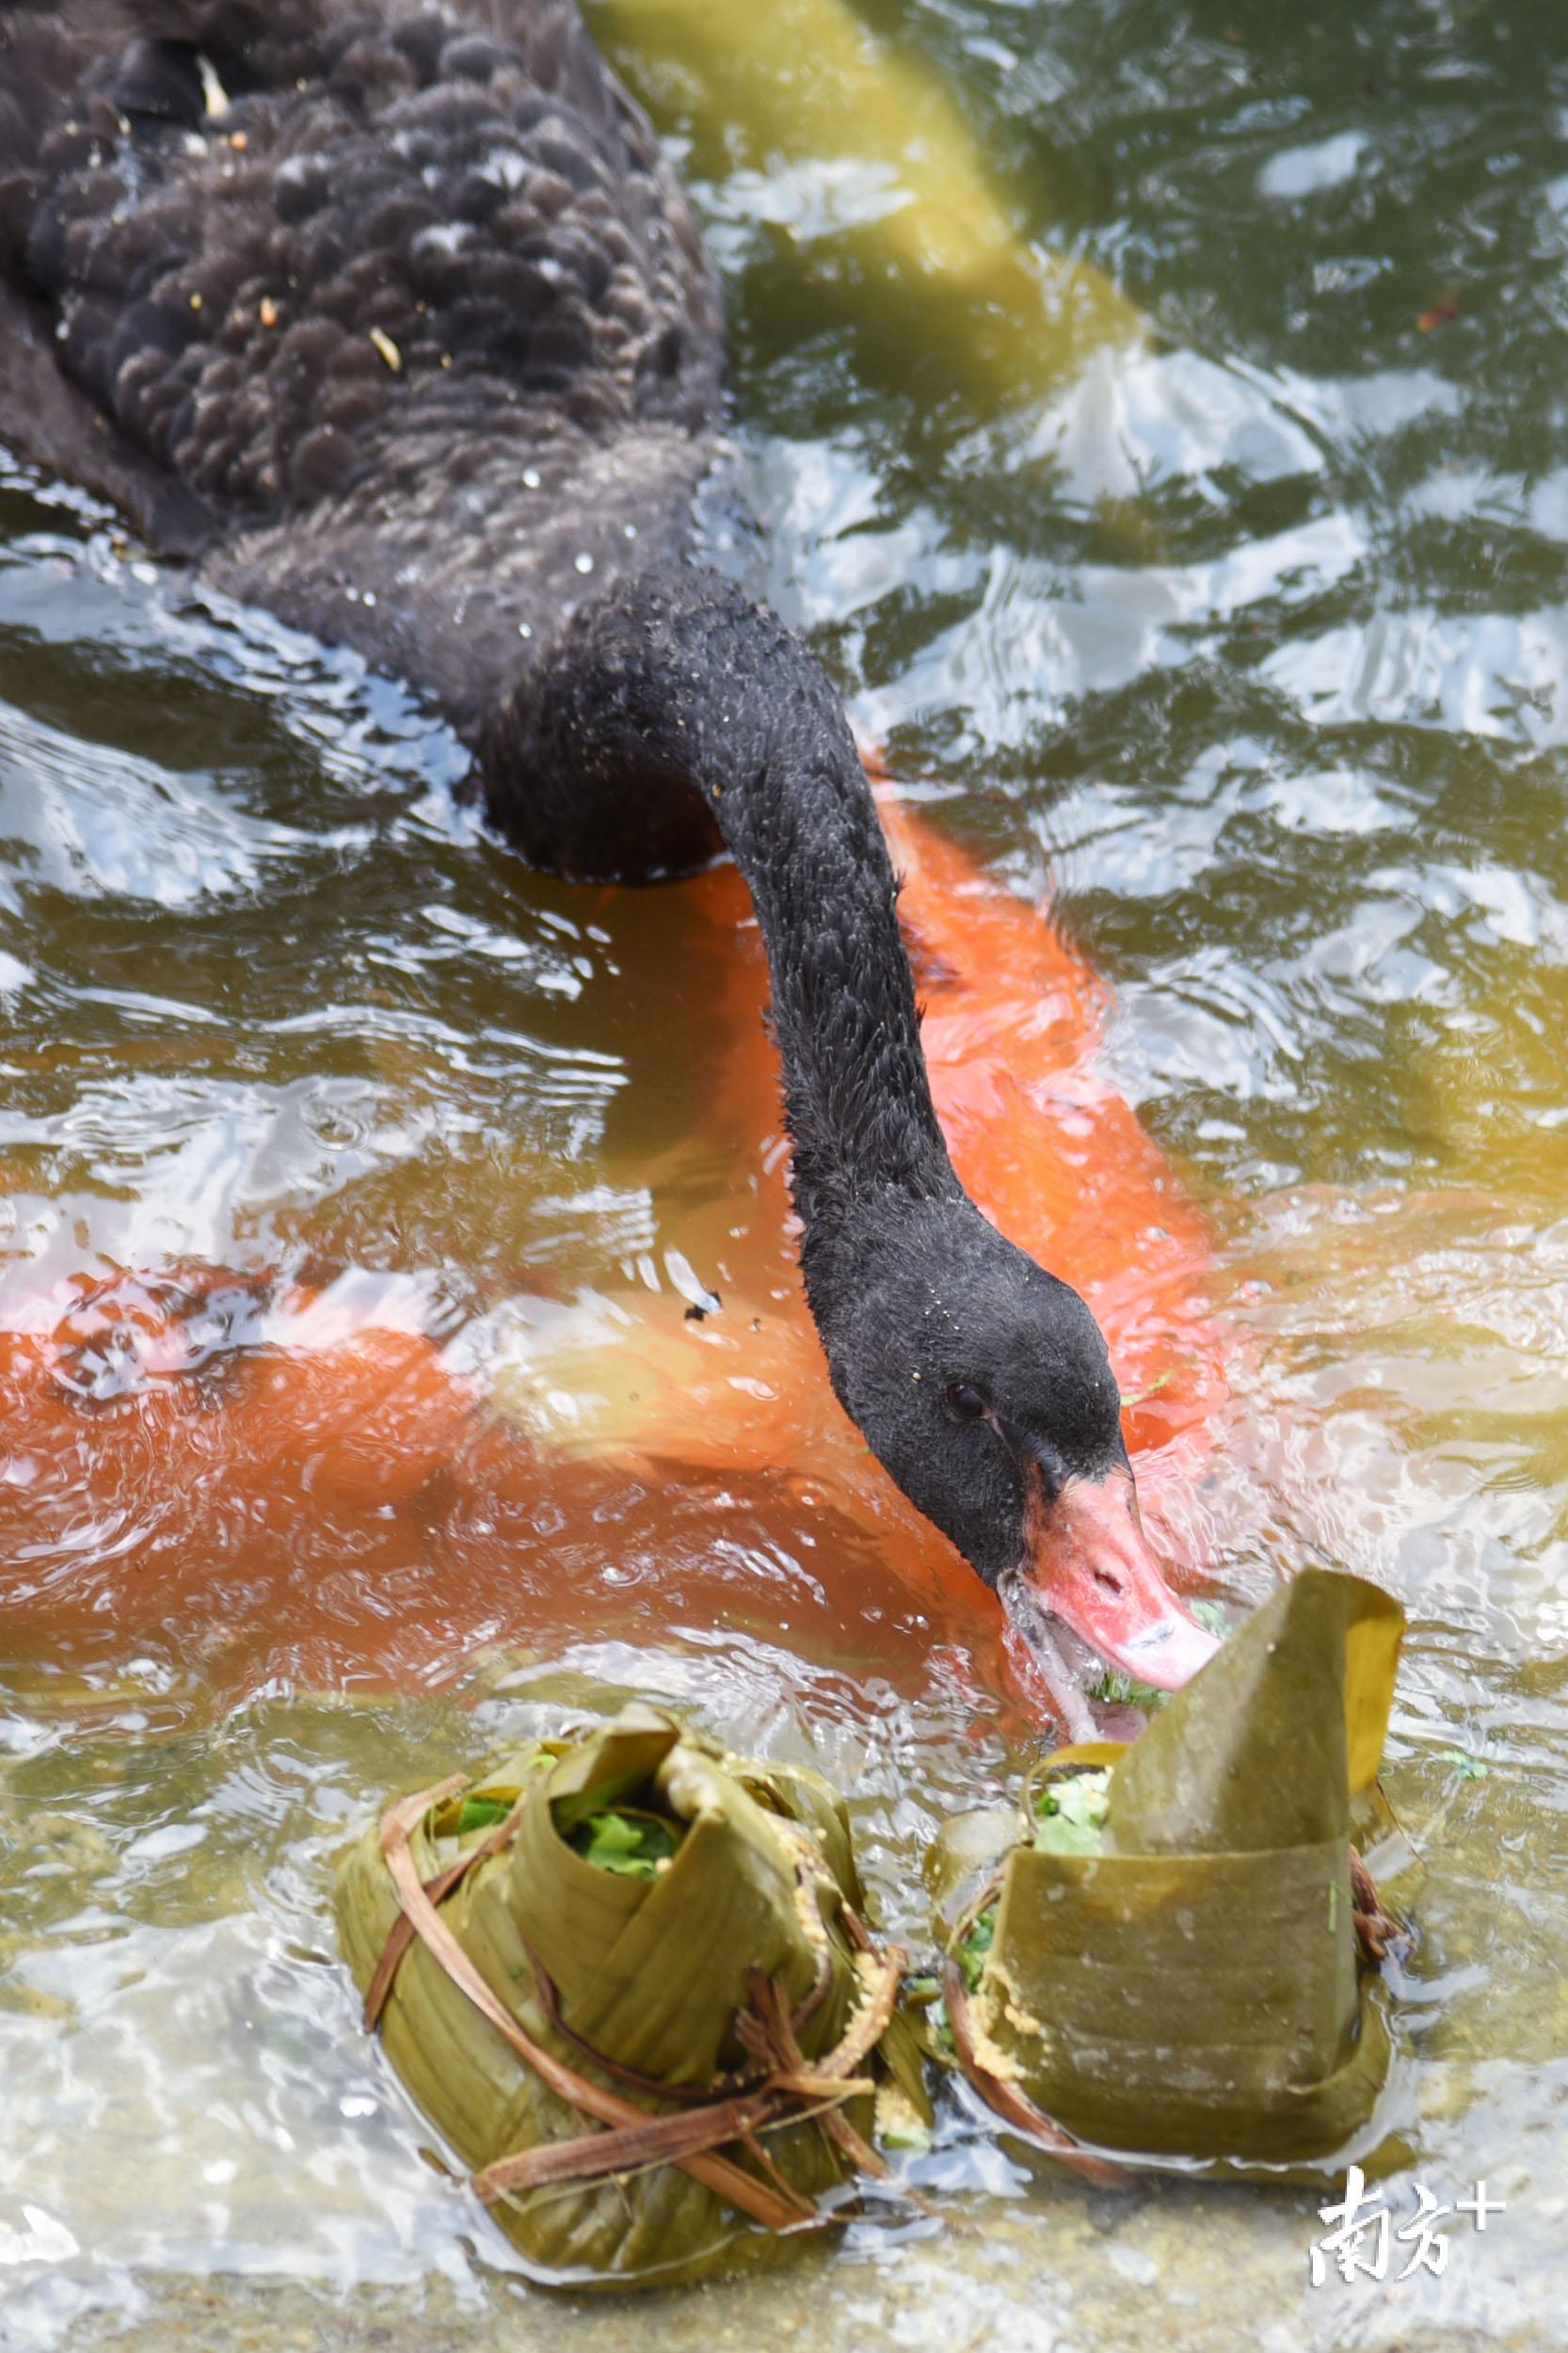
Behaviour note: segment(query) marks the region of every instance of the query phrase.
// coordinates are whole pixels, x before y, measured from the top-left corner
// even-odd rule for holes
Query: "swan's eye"
[[[965,1383],[955,1382],[947,1386],[947,1401],[956,1418],[965,1421],[978,1420],[986,1411],[984,1399],[974,1387]]]

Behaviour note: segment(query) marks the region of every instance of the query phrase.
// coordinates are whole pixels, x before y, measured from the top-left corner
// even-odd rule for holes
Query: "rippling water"
[[[1211,1297],[1232,1372],[1203,1486],[1169,1502],[1172,1547],[1239,1600],[1309,1556],[1381,1577],[1413,1616],[1388,1788],[1427,1863],[1392,2102],[1415,2149],[1395,2204],[1487,2184],[1509,2206],[1482,2236],[1459,2224],[1444,2277],[1307,2287],[1312,2198],[1161,2187],[1112,2206],[1023,2169],[964,2110],[926,2169],[949,2222],[840,2255],[825,2325],[787,2278],[657,2308],[670,2345],[824,2333],[847,2345],[1120,2346],[1152,2326],[1192,2344],[1560,2343],[1568,2143],[1568,794],[1567,59],[1550,10],[1499,6],[883,0],[865,13],[950,93],[1019,233],[1095,262],[1143,309],[1151,335],[1063,374],[1048,339],[955,304],[887,248],[888,180],[717,118],[664,53],[657,10],[604,19],[677,149],[729,290],[744,459],[769,534],[744,559],[836,671],[859,726],[999,886],[1040,892],[1115,990],[1100,1064],[1167,1152],[1219,1238]],[[0,1476],[0,2346],[42,2353],[130,2322],[147,2344],[634,2342],[648,2316],[558,2308],[515,2281],[505,2243],[421,2157],[422,2134],[360,2036],[330,1951],[328,1861],[370,1804],[584,1702],[588,1685],[673,1694],[742,1742],[814,1758],[852,1790],[884,1919],[920,1937],[919,1853],[942,1814],[1006,1784],[1031,1748],[1028,1712],[967,1589],[907,1578],[908,1526],[809,1474],[628,1447],[693,1362],[683,1305],[709,1287],[785,1330],[792,1279],[772,1151],[734,1072],[755,1051],[756,950],[721,891],[576,892],[524,872],[453,807],[456,747],[399,689],[252,614],[213,609],[84,501],[13,466],[0,476],[0,1300],[12,1373],[92,1275],[155,1348],[168,1298],[116,1289],[115,1268],[236,1271],[226,1293],[186,1297],[173,1382],[77,1324],[78,1443],[11,1415]],[[349,1335],[363,1386],[246,1392],[247,1369]],[[451,1380],[504,1400],[507,1446],[452,1473]]]

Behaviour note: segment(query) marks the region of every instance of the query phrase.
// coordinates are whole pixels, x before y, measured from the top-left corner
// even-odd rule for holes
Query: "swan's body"
[[[628,879],[684,870],[728,847],[748,884],[767,945],[808,1294],[839,1396],[904,1491],[1031,1617],[1043,1600],[1149,1681],[1181,1681],[1210,1645],[1167,1593],[1141,1540],[1105,1343],[1079,1296],[997,1233],[960,1187],[933,1106],[888,854],[849,731],[825,675],[785,629],[714,573],[682,560],[720,421],[722,343],[714,285],[683,203],[646,122],[599,60],[568,0],[74,0],[63,9],[0,8],[1,436],[120,500],[155,542],[190,556],[205,581],[400,671],[437,700],[470,743],[489,812],[532,860],[569,873]]]
[[[68,0],[62,8],[0,10],[0,208],[10,281],[0,434],[127,504],[152,542],[193,555],[204,581],[402,673],[471,729],[546,648],[580,601],[687,546],[694,490],[709,464],[721,408],[722,343],[716,290],[681,196],[646,122],[601,64],[569,0],[319,6],[312,0],[127,7],[109,0]],[[189,40],[134,39],[137,25],[186,31]]]

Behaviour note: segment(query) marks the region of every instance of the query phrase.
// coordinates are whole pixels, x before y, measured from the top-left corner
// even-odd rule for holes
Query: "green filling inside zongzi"
[[[1081,1772],[1048,1784],[1035,1799],[1033,1844],[1037,1851],[1063,1854],[1099,1854],[1102,1849],[1102,1834],[1108,1801],[1110,1772],[1108,1769]],[[952,1950],[969,1992],[976,1991],[994,1941],[999,1908],[993,1903],[981,1912]]]
[[[1110,1769],[1091,1770],[1047,1784],[1036,1800],[1033,1845],[1041,1852],[1098,1854],[1102,1848],[1102,1833],[1107,1810],[1110,1777]]]
[[[962,1972],[968,1991],[973,1993],[977,1987],[994,1941],[997,1914],[996,1905],[991,1905],[979,1914],[952,1953]]]
[[[674,1825],[658,1816],[604,1810],[589,1815],[570,1830],[568,1843],[592,1865],[624,1877],[653,1880],[661,1864],[673,1859],[678,1842]]]
[[[468,1796],[463,1799],[459,1807],[456,1826],[456,1834],[461,1837],[476,1832],[487,1830],[506,1819],[515,1805],[515,1797]]]

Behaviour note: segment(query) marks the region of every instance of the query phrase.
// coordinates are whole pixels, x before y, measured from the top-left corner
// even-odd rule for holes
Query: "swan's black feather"
[[[0,10],[0,248],[13,303],[58,365],[61,398],[85,397],[97,433],[206,523],[206,577],[322,634],[354,642],[434,692],[461,725],[473,718],[590,588],[681,544],[720,404],[722,334],[716,292],[687,211],[648,124],[598,57],[570,0],[387,0],[260,8],[245,0],[75,0],[63,10]],[[0,394],[0,432],[27,449],[40,443],[39,423]]]

